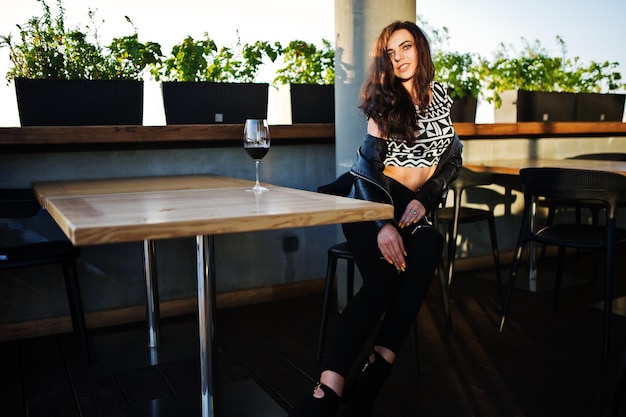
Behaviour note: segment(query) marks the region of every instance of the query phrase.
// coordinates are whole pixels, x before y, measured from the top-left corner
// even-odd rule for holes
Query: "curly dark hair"
[[[378,125],[385,137],[392,137],[412,141],[417,123],[417,118],[414,101],[409,93],[402,85],[402,81],[394,76],[392,63],[387,50],[387,44],[391,35],[398,30],[405,29],[411,33],[418,56],[418,67],[412,79],[414,90],[418,95],[419,112],[423,112],[429,101],[429,86],[435,75],[435,70],[431,55],[430,46],[427,38],[423,31],[413,22],[407,21],[395,21],[383,29],[377,39],[372,54],[373,58],[365,81],[361,90],[361,102],[359,107],[368,119],[372,118]]]

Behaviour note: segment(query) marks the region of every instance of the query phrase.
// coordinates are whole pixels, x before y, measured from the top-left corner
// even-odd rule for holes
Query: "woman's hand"
[[[399,270],[404,272],[406,268],[405,256],[406,254],[402,239],[396,228],[391,223],[386,224],[379,230],[377,238],[378,246],[382,255],[386,261],[393,265]]]
[[[416,223],[426,214],[426,210],[422,203],[417,200],[412,199],[407,206],[399,222],[400,228],[403,228],[411,224]]]

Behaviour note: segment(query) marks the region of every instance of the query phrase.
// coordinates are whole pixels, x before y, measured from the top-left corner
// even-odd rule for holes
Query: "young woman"
[[[316,417],[335,416],[341,399],[345,401],[344,417],[371,417],[375,399],[382,386],[427,294],[442,252],[443,238],[428,220],[427,214],[438,205],[448,184],[455,179],[462,162],[461,155],[462,147],[450,119],[451,100],[443,86],[433,80],[435,72],[427,39],[416,23],[396,21],[384,28],[376,41],[369,73],[362,88],[360,108],[367,119],[367,135],[357,154],[357,159],[350,171],[352,177],[349,195],[355,198],[392,204],[395,210],[394,218],[382,221],[344,224],[343,230],[363,279],[363,285],[341,314],[325,360],[319,383],[312,394],[300,401],[290,415],[297,417]],[[357,369],[356,375],[346,384],[346,378],[366,340],[384,312],[384,316],[371,353]]]

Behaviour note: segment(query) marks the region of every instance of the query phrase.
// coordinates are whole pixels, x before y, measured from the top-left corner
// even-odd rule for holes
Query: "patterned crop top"
[[[452,101],[443,85],[437,82],[431,82],[432,98],[431,102],[426,109],[426,114],[417,113],[418,128],[415,133],[416,141],[411,144],[403,140],[390,138],[387,142],[388,150],[384,162],[384,166],[409,167],[431,167],[437,165],[441,156],[453,140],[455,133],[450,116]]]

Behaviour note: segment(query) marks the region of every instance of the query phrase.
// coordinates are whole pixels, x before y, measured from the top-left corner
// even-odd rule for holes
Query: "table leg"
[[[146,285],[146,291],[147,315],[149,338],[149,347],[154,348],[159,347],[159,335],[160,331],[159,320],[160,316],[158,286],[155,247],[155,242],[151,240],[143,240],[143,247],[144,275]]]
[[[198,299],[200,357],[201,387],[202,417],[211,417],[215,415],[215,397],[214,362],[215,357],[214,334],[215,327],[214,325],[216,304],[215,279],[214,237],[197,235],[196,241]]]
[[[529,272],[529,291],[536,292],[537,290],[537,282],[536,249],[536,244],[533,240],[529,244],[529,262],[528,266]],[[534,231],[536,226],[537,202],[533,201],[531,206],[530,229]]]

